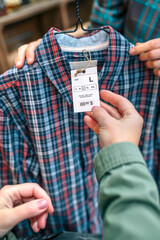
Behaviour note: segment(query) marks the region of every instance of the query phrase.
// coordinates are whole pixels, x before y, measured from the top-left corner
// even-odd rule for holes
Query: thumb
[[[112,118],[104,108],[98,106],[94,106],[92,109],[92,115],[93,117],[97,122],[100,128],[106,127],[106,124],[109,122],[107,121],[112,119]]]
[[[47,200],[43,199],[37,199],[39,200],[34,200],[23,204],[14,208],[7,210],[10,211],[9,217],[8,221],[10,221],[10,224],[14,226],[21,221],[37,216],[41,215],[42,213],[46,211],[48,207],[48,203]]]

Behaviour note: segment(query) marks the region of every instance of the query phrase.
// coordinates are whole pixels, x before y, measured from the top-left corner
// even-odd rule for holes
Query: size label
[[[75,75],[77,72],[77,70],[72,70],[71,72],[72,86],[73,104],[74,108],[74,112],[84,112],[91,111],[92,107],[95,106],[100,106],[99,93],[98,79],[97,72],[97,67],[90,67],[92,68],[88,68],[83,72],[76,75]]]

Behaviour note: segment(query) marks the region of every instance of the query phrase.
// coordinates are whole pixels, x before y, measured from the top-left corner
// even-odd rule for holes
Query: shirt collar
[[[60,46],[54,34],[55,31],[61,31],[52,27],[43,37],[41,42],[35,52],[35,56],[41,67],[45,73],[55,86],[60,93],[65,99],[68,103],[68,104],[72,104],[72,93],[71,80],[71,76],[70,72],[71,72],[70,64],[66,60],[64,56]],[[109,59],[108,63],[109,65],[112,60],[112,66],[114,66],[114,63],[117,62],[116,51],[116,43],[115,32],[111,27],[107,26],[102,28],[105,29],[109,32],[110,37],[109,38],[109,44],[108,53]],[[101,30],[99,30],[87,34],[87,35],[84,36],[89,36],[93,35],[99,31]],[[107,71],[106,74],[107,76]]]

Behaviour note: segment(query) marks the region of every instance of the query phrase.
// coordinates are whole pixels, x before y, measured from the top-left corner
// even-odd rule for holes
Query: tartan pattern
[[[134,44],[137,42],[144,42],[156,38],[160,37],[160,0],[94,0],[91,17],[90,18],[93,25],[110,25],[115,29],[123,34],[128,40]]]
[[[31,66],[26,65],[20,70],[14,68],[0,76],[0,179],[0,187],[7,184],[13,184],[27,182],[37,182],[48,192],[51,197],[55,211],[53,215],[48,218],[45,234],[62,231],[62,230],[97,233],[101,232],[101,220],[99,214],[97,197],[98,187],[92,163],[94,157],[99,150],[98,138],[84,123],[84,113],[73,113],[70,71],[69,61],[82,61],[86,60],[81,52],[63,52],[53,33],[52,28],[43,38],[35,53],[36,55],[36,62]],[[109,45],[108,49],[91,52],[92,60],[98,60],[98,76],[100,89],[107,89],[120,94],[128,98],[134,105],[144,119],[144,125],[140,144],[140,148],[150,171],[159,185],[160,183],[159,172],[160,142],[160,136],[158,130],[160,127],[160,122],[158,117],[159,105],[159,78],[154,76],[151,70],[146,69],[144,64],[138,60],[138,57],[129,55],[128,52],[132,45],[119,34],[110,27],[105,28],[110,32],[109,39]],[[14,231],[19,238],[32,235],[32,231],[27,220],[15,226]],[[95,35],[95,31],[85,36],[87,44],[91,40],[90,35]],[[106,34],[103,30],[101,33]]]

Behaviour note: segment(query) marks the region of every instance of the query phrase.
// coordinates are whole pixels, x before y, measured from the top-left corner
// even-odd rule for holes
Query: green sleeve
[[[119,143],[111,145],[101,150],[94,159],[94,166],[99,184],[99,204],[104,225],[104,240],[160,240],[160,213],[158,189],[151,175],[148,170],[141,154],[137,146],[131,143]]]
[[[7,234],[2,238],[0,238],[0,239],[5,240],[17,240],[17,239],[13,233],[12,232],[8,232],[8,234]]]

